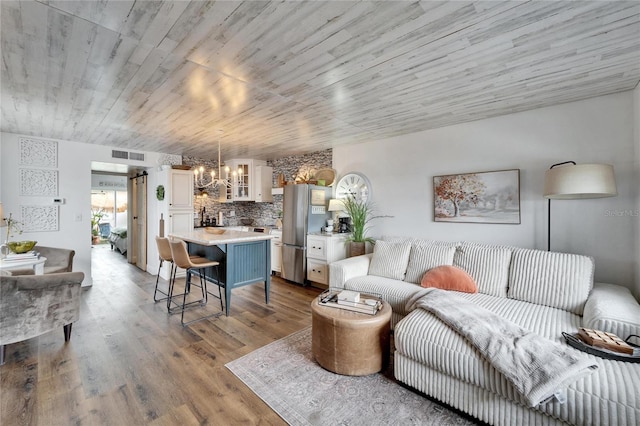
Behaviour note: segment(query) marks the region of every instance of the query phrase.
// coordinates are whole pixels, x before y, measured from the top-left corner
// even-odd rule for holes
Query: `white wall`
[[[155,184],[157,165],[161,154],[153,153],[145,153],[145,162],[113,159],[110,154],[113,147],[58,140],[59,197],[65,198],[66,202],[59,209],[59,230],[54,232],[32,232],[22,234],[23,239],[37,240],[39,245],[67,248],[75,250],[74,271],[81,271],[85,273],[85,280],[83,286],[91,285],[91,241],[90,220],[91,162],[96,161],[112,163],[126,164],[148,170],[149,176],[148,188],[150,196],[148,219],[150,224],[156,219]],[[7,133],[0,133],[0,197],[5,213],[11,213],[20,221],[20,205],[52,205],[52,197],[31,197],[19,196],[19,168],[29,167],[19,165],[19,135]],[[154,242],[148,243],[148,269],[157,268],[157,253]],[[149,225],[149,236],[155,236],[155,225]],[[45,138],[35,138],[49,140]]]
[[[546,249],[547,220],[547,203],[542,197],[544,172],[554,163],[571,160],[581,163],[600,162],[614,164],[619,194],[616,198],[554,201],[552,205],[552,250],[588,254],[596,259],[596,280],[623,284],[633,289],[638,267],[638,250],[632,230],[638,219],[627,213],[638,206],[634,177],[639,166],[634,160],[633,112],[634,105],[633,92],[628,92],[436,129],[388,139],[334,148],[333,161],[339,177],[350,171],[360,171],[370,178],[373,189],[373,198],[378,213],[395,216],[373,221],[371,236],[391,235],[414,236],[440,240],[462,240],[513,245],[533,248]],[[458,224],[433,221],[433,176],[460,173],[520,168],[521,225]]]
[[[635,214],[635,241],[636,267],[635,294],[640,300],[640,85],[638,85],[633,92],[634,94],[634,112],[633,116],[634,130],[635,156],[635,164],[634,162],[635,174],[634,184],[636,191],[636,208],[634,212]]]

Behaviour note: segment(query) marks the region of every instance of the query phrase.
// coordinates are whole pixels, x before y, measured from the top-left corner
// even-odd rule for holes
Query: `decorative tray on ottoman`
[[[321,293],[318,299],[318,304],[324,306],[352,311],[371,315],[375,315],[382,307],[382,300],[379,294],[361,294],[353,291],[336,288],[329,288]]]

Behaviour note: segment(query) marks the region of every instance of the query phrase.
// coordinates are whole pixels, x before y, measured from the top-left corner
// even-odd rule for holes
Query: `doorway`
[[[113,244],[112,232],[116,235],[126,233],[128,217],[128,194],[126,190],[110,189],[92,189],[91,194],[91,223],[92,245],[105,244]],[[119,244],[113,248],[125,255],[127,250],[126,245]]]
[[[108,245],[113,250],[122,255],[127,256],[127,237],[129,210],[127,173],[92,171],[91,180],[91,204],[90,208],[92,248],[101,245]]]
[[[122,164],[97,162],[92,162],[92,181],[91,214],[92,223],[91,236],[93,243],[94,234],[98,234],[99,238],[98,244],[91,247],[109,250],[115,255],[124,257],[128,261],[146,272],[147,254],[147,200],[146,202],[148,177],[145,170]],[[94,258],[94,254],[100,255],[105,250],[92,250],[92,262],[100,260]]]

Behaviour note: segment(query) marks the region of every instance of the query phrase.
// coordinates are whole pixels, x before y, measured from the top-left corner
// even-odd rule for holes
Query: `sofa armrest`
[[[640,335],[640,305],[633,296],[628,288],[621,286],[612,284],[596,283],[594,286],[584,307],[583,322],[583,327],[609,332],[615,334],[624,340],[631,334]]]
[[[35,273],[34,269],[32,268],[27,268],[23,269],[3,270],[1,275],[4,276],[10,276],[29,275],[34,275]]]
[[[36,245],[35,249],[39,254],[47,259],[44,266],[44,270],[45,274],[51,273],[72,272],[72,267],[75,251],[69,249],[50,247],[38,246]]]
[[[20,291],[32,291],[47,290],[61,286],[76,286],[81,287],[82,282],[84,279],[84,272],[65,272],[63,273],[56,273],[41,275],[28,275],[16,277],[17,285],[17,289]]]
[[[368,275],[369,265],[373,254],[364,254],[366,255],[356,256],[333,262],[329,266],[329,283],[330,287],[340,288],[344,288],[344,283],[348,280],[354,277]]]

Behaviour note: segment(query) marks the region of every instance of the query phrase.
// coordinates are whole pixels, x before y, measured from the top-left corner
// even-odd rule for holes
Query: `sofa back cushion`
[[[425,242],[414,242],[412,245],[409,260],[404,281],[413,283],[420,284],[422,278],[427,271],[438,266],[447,265],[453,265],[453,260],[456,249],[454,243],[448,244]]]
[[[587,256],[530,249],[516,249],[514,253],[510,275],[508,297],[514,299],[565,310],[582,316],[584,306],[593,285],[594,267],[593,259]]]
[[[374,247],[374,251],[369,268],[369,275],[373,275],[388,278],[399,280],[403,280],[406,272],[411,248],[410,242],[401,242],[395,243],[378,240]]]
[[[474,280],[478,287],[478,291],[485,294],[500,297],[506,297],[509,281],[509,271],[513,249],[507,247],[493,246],[486,246],[469,243],[462,243],[457,249],[455,253],[453,265],[462,269],[468,273]]]

